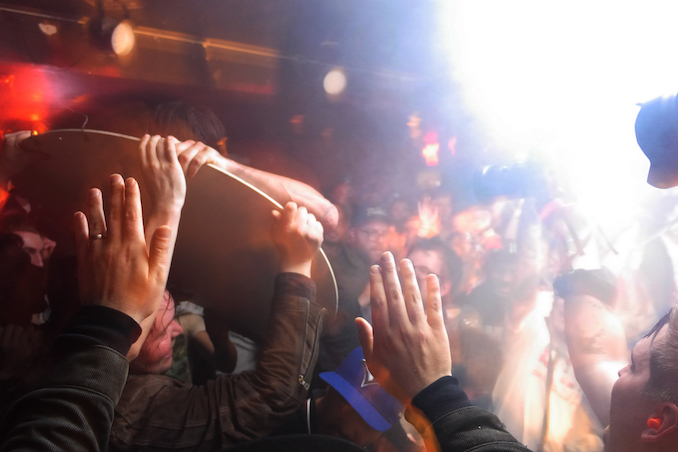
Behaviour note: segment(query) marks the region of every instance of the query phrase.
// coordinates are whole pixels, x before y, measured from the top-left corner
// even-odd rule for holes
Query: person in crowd
[[[424,302],[426,302],[426,279],[429,274],[434,274],[438,277],[441,289],[441,298],[443,302],[443,310],[446,320],[446,326],[448,333],[453,361],[459,365],[462,360],[461,346],[459,333],[458,320],[459,309],[454,300],[453,295],[462,275],[463,270],[461,258],[438,237],[432,238],[420,238],[415,241],[410,248],[407,257],[412,263],[421,295]],[[463,364],[468,364],[465,359]]]
[[[330,258],[338,289],[338,309],[335,316],[328,319],[322,339],[317,372],[330,371],[336,369],[351,352],[360,345],[354,321],[355,317],[365,315],[369,310],[369,296],[365,297],[368,286],[369,268],[387,248],[391,224],[387,211],[380,207],[361,206],[353,211],[351,225],[346,234],[339,253]],[[360,298],[365,299],[365,307],[361,306]]]
[[[349,314],[350,322],[357,315],[369,315],[369,309],[367,295],[369,267],[378,260],[380,255],[388,249],[388,241],[391,228],[391,221],[387,211],[379,206],[360,206],[354,210],[350,227],[347,233],[340,253],[330,259],[340,293],[339,310]]]
[[[485,279],[467,296],[461,297],[459,302],[468,321],[477,323],[494,336],[501,333],[495,330],[502,328],[507,316],[515,317],[510,320],[515,324],[519,324],[524,316],[521,312],[529,309],[532,297],[536,290],[536,281],[525,262],[518,253],[503,249],[490,251],[486,256],[484,268]],[[525,310],[519,307],[526,306]]]
[[[382,253],[386,251],[388,244],[387,240],[391,225],[391,221],[387,211],[379,206],[360,206],[354,210],[351,220],[351,226],[347,232],[342,250],[331,262],[338,284],[347,291],[347,295],[356,298],[363,292],[368,283],[369,267],[378,260]]]
[[[19,219],[15,222],[10,219],[6,220],[3,228],[5,232],[9,232],[20,236],[23,242],[23,250],[29,255],[32,265],[42,268],[46,266],[56,246],[55,242],[40,232],[36,226],[28,219]]]
[[[135,136],[140,136],[144,134],[176,137],[182,144],[177,146],[180,156],[181,164],[188,177],[193,177],[203,165],[209,163],[238,177],[262,190],[283,205],[290,201],[305,207],[320,220],[326,231],[331,231],[337,224],[339,217],[336,207],[316,190],[308,185],[290,178],[249,167],[223,155],[226,154],[226,136],[224,128],[220,121],[210,109],[177,101],[158,103],[152,107],[142,102],[125,102],[120,105],[108,105],[105,111],[91,118],[92,127]],[[0,208],[7,202],[18,203],[30,209],[25,200],[9,196],[12,177],[27,167],[36,156],[25,152],[19,147],[20,141],[32,135],[30,129],[4,135],[3,151],[0,155]]]
[[[370,274],[372,325],[362,318],[355,319],[360,333],[360,339],[369,370],[380,385],[395,397],[406,407],[405,418],[415,426],[425,439],[428,451],[525,451],[529,450],[510,435],[496,416],[472,405],[451,374],[452,364],[447,333],[445,329],[439,281],[435,275],[428,275],[426,305],[422,300],[412,263],[406,259],[401,261],[400,267],[403,283],[402,288],[397,274],[395,261],[390,253],[384,253],[379,264],[371,267]]]
[[[439,279],[446,318],[451,315],[456,306],[452,297],[461,278],[463,269],[461,260],[458,255],[437,237],[428,239],[422,238],[414,242],[410,248],[407,257],[412,262],[423,299],[426,301],[426,279],[429,274],[435,274]]]
[[[304,208],[289,202],[282,212],[274,211],[273,239],[280,253],[281,261],[280,273],[276,280],[267,341],[255,371],[232,376],[221,375],[201,388],[162,375],[172,363],[172,340],[182,331],[174,318],[174,307],[171,299],[165,297],[148,337],[141,348],[138,358],[131,362],[129,378],[116,408],[109,448],[113,451],[134,450],[166,450],[189,449],[210,450],[265,435],[277,428],[287,415],[296,411],[303,403],[317,357],[317,339],[320,334],[324,310],[314,303],[315,287],[310,277],[311,263],[322,242],[322,225]]]
[[[376,443],[383,433],[399,423],[399,417],[404,409],[402,405],[379,385],[369,371],[361,347],[352,351],[335,371],[320,373],[320,378],[328,385],[325,390],[317,390],[312,392],[304,407],[288,418],[276,434],[299,434],[303,433],[336,436],[346,439],[362,447],[367,447]]]
[[[590,408],[576,379],[565,342],[561,305],[553,302],[553,292],[540,287],[527,259],[519,252],[496,250],[488,254],[486,265],[486,280],[466,298],[457,326],[461,353],[458,365],[463,372],[463,386],[478,404],[482,404],[503,419],[509,432],[532,449],[558,452],[571,449],[594,452],[603,448],[599,435],[603,430],[590,412]]]
[[[155,316],[165,286],[169,269],[169,250],[172,231],[165,224],[152,231],[150,243],[145,240],[142,218],[139,186],[134,179],[123,180],[118,174],[111,176],[111,200],[108,220],[104,218],[101,192],[97,188],[91,191],[89,213],[76,212],[75,225],[81,298],[84,305],[67,329],[58,336],[54,344],[48,369],[35,388],[14,403],[0,425],[0,450],[31,450],[106,451],[108,442],[114,407],[120,397],[128,372],[127,353],[141,333],[140,323]],[[95,232],[100,225],[106,225],[106,237]]]
[[[213,112],[207,108],[192,105],[177,101],[158,104],[151,111],[147,129],[148,133],[176,137],[182,144],[177,143],[179,158],[187,177],[193,177],[203,165],[209,163],[242,179],[260,189],[283,205],[290,201],[306,208],[322,223],[326,231],[331,231],[337,226],[339,215],[337,208],[317,191],[308,185],[295,180],[249,167],[225,156],[226,133],[222,124]]]
[[[30,220],[23,209],[20,213],[0,221],[2,231],[21,237],[22,249],[30,258],[31,267],[25,269],[24,277],[31,279],[31,292],[35,292],[35,297],[31,296],[28,300],[35,300],[35,303],[20,303],[13,308],[22,310],[26,315],[30,315],[30,323],[40,326],[49,320],[51,312],[51,307],[48,295],[48,264],[56,243],[40,232],[34,222]],[[38,291],[42,292],[39,296]]]
[[[678,433],[678,399],[676,395],[676,375],[678,364],[675,351],[678,347],[678,313],[675,306],[636,344],[629,357],[622,321],[612,312],[612,302],[616,295],[616,284],[610,273],[604,270],[578,270],[559,277],[554,283],[554,290],[564,301],[565,328],[567,343],[576,376],[601,423],[605,426],[605,450],[610,452],[675,450]]]
[[[142,227],[138,185],[131,179],[124,190],[119,175],[111,178],[113,200],[106,238],[93,235],[83,214],[78,214],[76,221],[83,299],[89,304],[55,346],[56,361],[39,388],[15,404],[0,426],[0,450],[13,450],[19,447],[30,450],[104,450],[113,406],[122,388],[127,371],[126,350],[140,333],[138,323],[157,311],[168,269],[167,252],[171,230],[163,226],[155,232],[148,253]],[[451,362],[438,280],[433,274],[427,278],[426,307],[422,301],[412,264],[405,259],[400,265],[403,283],[401,288],[392,256],[387,252],[370,273],[371,303],[373,326],[360,317],[356,320],[368,368],[375,379],[406,407],[406,416],[429,440],[429,450],[528,451],[507,433],[494,415],[472,405],[450,374]],[[578,378],[590,377],[591,388],[611,387],[607,448],[608,452],[674,450],[678,432],[678,408],[673,399],[678,316],[672,309],[634,349],[630,364],[623,367],[616,382],[611,370],[625,364],[625,347],[621,345],[623,333],[603,304],[600,284],[585,285],[573,278],[557,292],[565,299],[565,320],[568,331],[568,344],[577,358]],[[93,196],[89,225],[97,224],[91,217],[103,215],[99,196]]]
[[[47,307],[45,296],[46,284],[44,270],[32,264],[30,256],[24,250],[24,243],[20,236],[12,233],[0,234],[0,309],[2,313],[0,317],[0,325],[7,325],[28,326],[36,316],[45,311]]]

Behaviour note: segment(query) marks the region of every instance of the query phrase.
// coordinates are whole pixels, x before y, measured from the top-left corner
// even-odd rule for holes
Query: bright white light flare
[[[444,44],[447,48],[452,77],[461,85],[463,103],[482,121],[497,147],[517,154],[524,151],[539,152],[556,167],[566,173],[583,209],[604,225],[627,219],[644,195],[653,189],[646,184],[648,163],[635,142],[634,122],[638,109],[636,104],[660,95],[678,91],[678,28],[675,23],[678,12],[678,2],[653,0],[621,2],[603,0],[564,2],[533,0],[502,1],[470,0],[440,0],[440,25]]]

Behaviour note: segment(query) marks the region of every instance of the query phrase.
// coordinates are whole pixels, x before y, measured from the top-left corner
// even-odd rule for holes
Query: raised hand
[[[144,188],[148,191],[150,198],[147,203],[153,212],[171,212],[180,211],[183,206],[186,194],[186,181],[179,161],[175,144],[176,140],[172,138],[167,139],[157,136],[144,135],[141,140],[139,148],[141,161]]]
[[[212,164],[222,170],[230,173],[257,187],[282,204],[291,201],[304,206],[320,220],[326,231],[332,230],[337,226],[339,219],[339,213],[336,207],[313,188],[301,182],[286,177],[249,167],[222,156],[217,150],[202,143],[191,140],[180,142],[174,138],[169,137],[175,144],[180,163],[187,177],[194,177],[200,168],[206,164]]]
[[[400,285],[393,256],[388,252],[382,256],[380,265],[371,266],[370,275],[372,326],[363,318],[356,319],[361,342],[368,366],[377,381],[388,391],[405,405],[409,404],[414,396],[441,377],[451,375],[451,361],[448,337],[444,326],[439,281],[435,275],[428,275],[427,280],[427,302],[425,307],[420,294],[412,264],[408,259],[401,260],[400,267],[403,280],[404,292]]]
[[[156,313],[166,283],[169,267],[168,250],[172,233],[169,227],[163,225],[154,231],[148,252],[144,232],[139,186],[132,177],[125,182],[119,174],[113,174],[110,179],[111,195],[108,222],[105,218],[101,191],[97,188],[90,190],[88,216],[81,212],[76,212],[74,220],[81,298],[83,303],[105,306],[124,312],[139,323]]]
[[[288,202],[282,212],[276,210],[272,212],[274,219],[274,224],[272,234],[273,241],[281,256],[281,265],[280,272],[289,272],[298,273],[310,277],[312,260],[322,245],[323,237],[323,227],[313,214],[309,213],[305,207],[298,207],[296,203]]]
[[[226,170],[225,159],[218,151],[203,143],[191,140],[180,142],[172,137],[171,140],[176,146],[179,161],[183,170],[187,177],[193,177],[204,164],[208,163],[212,163],[216,164]]]

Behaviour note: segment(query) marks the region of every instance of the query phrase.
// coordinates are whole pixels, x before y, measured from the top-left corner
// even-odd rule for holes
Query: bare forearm
[[[626,361],[627,355],[626,338],[620,321],[599,299],[586,295],[573,295],[565,299],[565,331],[571,360],[574,366],[601,361]]]
[[[609,423],[610,394],[617,377],[617,372],[625,365],[627,358],[626,339],[622,325],[615,315],[609,311],[601,301],[588,295],[574,295],[565,298],[565,332],[571,361],[578,381],[590,402],[593,409],[603,425]]]
[[[304,206],[317,217],[327,231],[333,229],[338,224],[338,211],[336,207],[316,190],[304,183],[282,176],[255,169],[223,157],[213,162],[216,166],[237,176],[259,188],[283,205],[290,201],[295,202],[300,206]]]

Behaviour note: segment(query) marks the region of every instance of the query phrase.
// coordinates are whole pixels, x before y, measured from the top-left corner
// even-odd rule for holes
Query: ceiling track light
[[[90,23],[90,30],[92,37],[102,49],[111,52],[111,51],[119,57],[123,57],[131,53],[134,48],[136,42],[133,25],[129,17],[128,9],[124,7],[125,18],[120,20],[105,16],[102,0],[97,1],[98,11],[98,16],[92,19]]]

